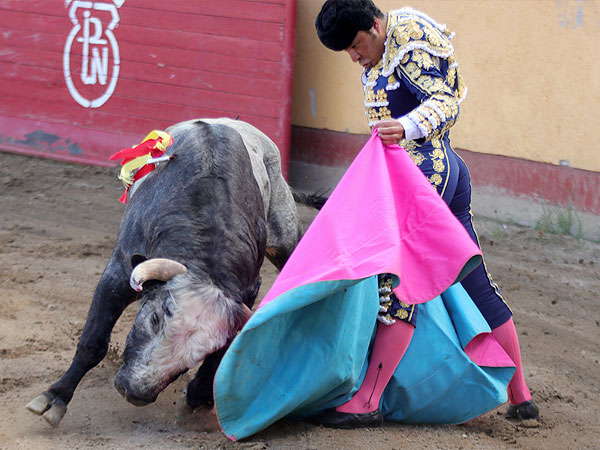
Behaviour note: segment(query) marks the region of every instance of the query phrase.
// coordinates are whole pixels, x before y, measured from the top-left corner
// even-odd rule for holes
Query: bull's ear
[[[131,264],[132,268],[134,268],[139,264],[147,260],[147,258],[145,255],[137,254],[133,254],[131,258]]]

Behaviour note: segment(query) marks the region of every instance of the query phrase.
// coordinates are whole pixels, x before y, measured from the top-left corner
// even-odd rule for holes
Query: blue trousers
[[[425,143],[416,149],[410,152],[414,162],[436,189],[451,211],[464,227],[475,243],[480,247],[479,241],[473,225],[473,218],[471,208],[471,189],[470,176],[467,166],[451,147],[447,133],[443,139]],[[492,330],[503,324],[512,317],[512,313],[501,293],[489,274],[484,259],[482,263],[460,282],[486,320]],[[405,309],[396,297],[391,295],[393,302],[388,309],[380,314],[389,320],[393,319],[407,321],[416,327],[417,307],[412,305],[406,318]],[[407,317],[412,317],[411,322]]]
[[[450,209],[467,231],[475,243],[480,246],[478,238],[473,225],[473,217],[471,209],[471,190],[470,175],[466,164],[453,150],[447,141],[443,143],[446,156],[447,167],[446,174],[446,182],[437,187],[439,193]],[[492,329],[501,325],[512,317],[512,313],[505,300],[487,270],[484,260],[479,266],[463,279],[461,283],[476,305]],[[420,167],[427,177],[429,165],[424,164]]]

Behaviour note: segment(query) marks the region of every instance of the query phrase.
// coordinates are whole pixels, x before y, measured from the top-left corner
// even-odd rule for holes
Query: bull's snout
[[[114,382],[114,386],[119,393],[130,403],[136,406],[145,406],[155,401],[158,395],[150,396],[145,396],[135,392],[132,388],[129,382],[125,379],[117,377]]]

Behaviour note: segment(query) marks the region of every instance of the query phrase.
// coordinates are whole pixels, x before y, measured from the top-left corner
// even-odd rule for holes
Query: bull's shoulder
[[[270,161],[275,159],[278,163],[280,159],[279,150],[274,142],[263,132],[254,126],[244,121],[227,118],[208,118],[206,119],[197,119],[179,123],[169,128],[167,131],[173,130],[177,132],[190,132],[201,124],[207,124],[213,126],[225,127],[234,132],[238,133],[241,137],[249,153],[253,153],[259,156],[261,159]]]

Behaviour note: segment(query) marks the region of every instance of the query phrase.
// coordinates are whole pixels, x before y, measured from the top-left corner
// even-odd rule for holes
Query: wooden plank
[[[265,22],[252,20],[205,16],[198,14],[181,14],[169,11],[158,11],[146,9],[130,9],[122,8],[119,12],[120,17],[119,26],[135,25],[148,29],[152,29],[159,33],[168,30],[175,30],[193,33],[208,34],[263,41],[281,42],[282,23]],[[0,27],[22,30],[40,30],[48,32],[52,29],[59,30],[69,30],[73,27],[66,10],[64,16],[47,15],[11,10],[0,10]]]
[[[161,89],[152,84],[121,80],[121,95],[113,94],[112,98],[101,108],[104,112],[135,115],[140,114],[146,114],[150,117],[160,118],[168,114],[175,114],[179,117],[178,110],[194,109],[200,105],[206,109],[225,113],[270,117],[278,117],[278,105],[276,101],[265,99],[258,101],[252,97],[223,93],[182,88],[178,86],[165,87]],[[66,91],[62,89],[48,89],[46,82],[14,80],[6,80],[0,87],[0,94],[7,96],[18,92],[18,97],[26,101],[24,107],[29,108],[30,103],[41,97],[45,103],[45,108],[38,109],[36,113],[55,110],[60,102],[72,107],[71,111],[77,111],[78,105],[73,110],[72,100]]]
[[[280,61],[283,50],[281,43],[276,43],[211,35],[207,35],[169,30],[159,34],[137,26],[124,26],[119,28],[116,36],[121,49],[127,49],[130,44],[147,46],[155,55],[157,46],[163,51],[178,50],[184,50],[196,53],[211,53],[238,58],[276,62]],[[58,51],[64,48],[66,40],[66,33],[60,34],[53,34],[39,30],[16,30],[0,27],[0,43],[5,47],[25,48],[30,47],[47,50]]]
[[[260,79],[256,78],[250,79],[242,74],[228,74],[173,67],[150,67],[146,64],[140,63],[130,63],[120,78],[145,81],[162,85],[177,85],[185,87],[226,93],[237,94],[269,99],[280,99],[282,94],[282,85],[277,79]]]
[[[223,17],[211,17],[198,14],[180,14],[173,12],[158,11],[142,9],[120,9],[121,18],[120,25],[140,25],[161,32],[165,30],[177,30],[197,33],[210,34],[264,41],[282,42],[282,24],[242,19],[235,19]]]
[[[126,9],[147,9],[188,14],[201,14],[207,16],[217,16],[267,22],[281,23],[285,4],[285,0],[260,0],[258,5],[254,2],[246,0],[222,0],[218,1],[212,0],[127,0],[118,11]],[[40,15],[53,15],[60,16],[67,15],[69,7],[65,7],[64,1],[50,0],[0,0],[0,11],[5,10],[30,13]]]
[[[24,12],[39,15],[50,15],[65,16],[64,11],[66,10],[64,1],[48,0],[0,0],[0,11],[5,12]]]
[[[211,53],[249,59],[272,61],[280,61],[283,49],[281,42],[271,42],[235,37],[206,34],[199,32],[190,32],[178,30],[163,30],[158,34],[154,30],[135,25],[124,25],[119,27],[116,35],[120,45],[133,43],[145,45],[155,49],[158,45],[165,49],[172,49],[206,53]]]
[[[158,88],[155,84],[140,82],[132,82],[128,80],[122,80],[120,92],[125,93],[114,98],[145,99],[151,98],[158,102],[172,103],[178,105],[192,107],[196,105],[202,105],[207,108],[216,110],[231,111],[236,113],[270,117],[278,117],[278,101],[267,99],[258,99],[253,97],[227,93],[195,89],[188,89],[177,86]]]
[[[67,15],[59,16],[47,15],[43,15],[12,10],[0,10],[0,27],[11,29],[27,31],[40,30],[50,33],[50,30],[54,29],[56,35],[61,30],[68,30],[73,26]]]
[[[192,70],[238,75],[250,78],[266,79],[270,80],[279,78],[281,67],[280,63],[272,61],[257,61],[252,59],[232,57],[225,55],[178,50],[165,51],[159,52],[150,47],[132,44],[126,47],[122,47],[120,52],[121,66],[125,72],[128,62],[134,62],[152,64],[159,67],[165,67],[186,68]],[[47,51],[34,47],[13,47],[9,46],[0,51],[0,61],[18,64],[22,63],[48,68],[62,67],[62,51]],[[70,58],[73,68],[81,57],[77,54],[72,54]]]
[[[3,50],[10,47],[15,48],[36,48],[40,50],[52,51],[56,52],[60,51],[64,48],[66,37],[64,34],[49,34],[44,32],[29,30],[17,30],[0,27],[0,45]]]
[[[178,68],[168,68],[154,67],[139,63],[130,63],[125,73],[121,73],[120,80],[139,81],[145,81],[157,85],[157,89],[172,86],[186,87],[193,89],[207,90],[212,92],[244,95],[274,100],[281,97],[281,84],[274,80],[266,80],[256,79],[249,83],[246,77],[228,74],[218,74]],[[33,69],[28,65],[0,62],[0,80],[13,80],[47,82],[47,87],[64,87],[65,83],[62,69],[54,68],[43,68],[37,67]],[[119,95],[122,86],[119,80],[115,95]],[[73,71],[73,77],[78,76]]]
[[[158,53],[155,48],[142,45],[131,44],[122,50],[121,57],[123,66],[128,61],[132,61],[144,63],[151,63],[163,67],[183,67],[195,70],[222,73],[236,74],[251,78],[270,79],[277,78],[281,70],[280,62],[270,61],[262,61],[212,53],[207,53],[173,49]]]
[[[258,7],[262,7],[263,4],[277,4],[284,5],[287,9],[290,3],[296,3],[291,0],[245,0],[246,2],[255,4],[257,8]]]
[[[154,99],[113,97],[100,109],[90,109],[74,105],[72,100],[59,89],[47,89],[42,93],[27,83],[25,89],[15,89],[15,82],[1,84],[0,91],[3,100],[0,104],[0,113],[9,116],[18,116],[50,121],[55,120],[62,123],[104,130],[118,129],[131,127],[139,119],[147,120],[151,123],[160,123],[164,126],[199,117],[241,117],[252,118],[251,123],[258,121],[263,123],[278,124],[279,118],[242,111],[238,103],[215,102],[215,107],[206,103],[190,104],[185,105],[158,101]],[[281,133],[270,124],[269,130],[263,130],[275,140]]]
[[[170,85],[144,82],[140,80],[133,80],[122,77],[118,82],[117,87],[110,101],[120,98],[131,99],[149,99],[184,106],[203,105],[211,109],[227,111],[233,111],[239,114],[248,114],[272,117],[278,117],[278,102],[272,98],[259,98],[255,96],[232,93],[231,90],[218,92],[214,90],[190,88],[174,84]],[[13,67],[10,77],[0,76],[3,81],[0,92],[18,92],[25,98],[34,98],[42,95],[46,100],[57,101],[61,99],[72,101],[66,89],[51,89],[64,85],[64,81],[59,78],[57,71],[47,70],[43,73],[38,70],[31,72],[35,75],[27,77],[19,77],[18,73],[23,71],[27,72],[28,68]],[[105,108],[111,109],[109,102]],[[231,105],[235,105],[235,109],[231,109]],[[48,109],[54,106],[49,104]]]
[[[47,122],[42,120],[17,117],[4,116],[0,114],[0,146],[5,150],[36,156],[58,159],[75,162],[95,164],[109,166],[115,165],[114,161],[109,161],[110,155],[122,148],[133,145],[140,139],[136,134],[119,133],[115,131],[107,132],[92,130],[54,122]]]
[[[18,47],[5,47],[0,52],[0,62],[2,62],[32,67],[38,67],[43,68],[54,69],[58,68],[62,69],[62,51],[53,51],[41,50],[34,47],[16,48]]]
[[[143,123],[139,120],[140,132],[124,131],[120,129],[115,129],[108,131],[71,126],[55,122],[11,117],[0,114],[0,145],[3,149],[38,156],[56,158],[76,162],[92,163],[108,166],[114,166],[115,162],[109,160],[110,156],[118,150],[135,145],[140,142],[147,133],[153,129],[166,129],[170,124],[158,127],[156,123]],[[270,125],[250,117],[243,119],[262,130],[268,129]],[[12,135],[6,134],[6,130],[10,130]]]
[[[189,14],[199,14],[207,16],[213,16],[244,19],[256,21],[267,22],[282,23],[283,7],[285,2],[280,1],[271,3],[265,2],[259,7],[254,3],[242,0],[222,0],[218,1],[210,0],[203,0],[191,2],[188,0],[170,0],[166,2],[163,0],[127,0],[123,7],[132,8],[146,8],[158,11],[168,11]]]
[[[7,136],[0,130],[0,145],[4,149],[23,152],[40,156],[59,157],[77,162],[89,162],[107,165],[115,165],[115,161],[110,161],[110,155],[123,148],[133,146],[140,142],[147,133],[153,129],[159,129],[154,122],[151,127],[145,127],[140,133],[127,133],[123,134],[89,129],[35,120],[26,121],[20,118],[14,120],[17,124],[27,125],[22,134],[15,134],[15,136]],[[0,115],[0,126],[10,128],[18,133],[18,129],[13,126]],[[259,123],[253,123],[258,128],[264,130],[266,125]],[[160,129],[166,129],[166,125]]]

